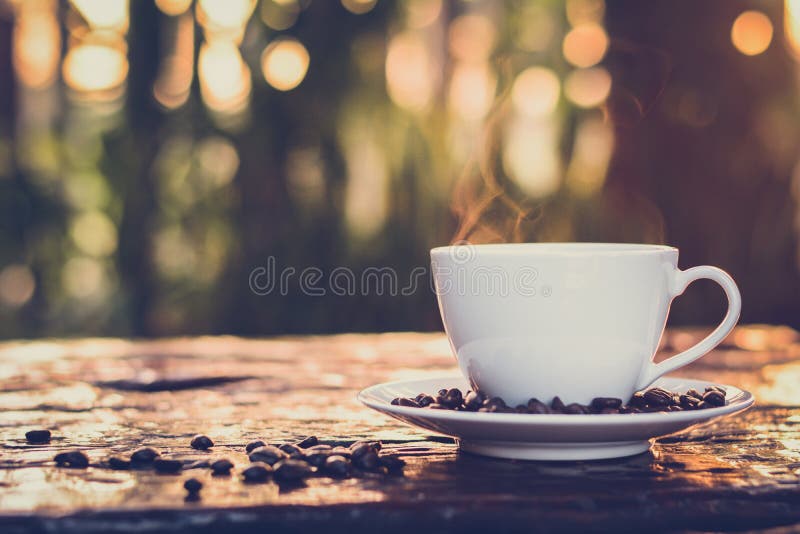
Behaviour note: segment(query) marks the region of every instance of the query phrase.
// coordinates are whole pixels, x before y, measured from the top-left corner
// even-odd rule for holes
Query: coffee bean
[[[481,395],[474,391],[468,391],[464,399],[464,406],[466,410],[471,411],[475,411],[482,405],[483,399]]]
[[[130,457],[131,466],[136,467],[146,467],[152,465],[153,461],[161,455],[156,449],[149,447],[142,447],[133,452]]]
[[[700,400],[695,397],[688,394],[679,395],[679,403],[681,407],[685,410],[691,410],[696,409],[697,405],[699,404]]]
[[[377,450],[371,443],[365,442],[356,442],[350,446],[351,458],[354,462],[358,458],[370,452],[377,454]]]
[[[313,451],[311,452],[307,452],[304,459],[311,465],[315,467],[320,467],[324,465],[328,457],[330,457],[331,453],[330,451]]]
[[[370,472],[380,466],[379,457],[377,453],[373,449],[369,449],[358,456],[354,455],[351,460],[353,465],[356,467]]]
[[[183,486],[190,494],[197,494],[201,490],[203,486],[202,482],[195,478],[190,478],[185,480]]]
[[[271,465],[260,462],[255,462],[241,472],[241,474],[245,482],[252,483],[259,483],[267,481],[273,471],[273,469]]]
[[[577,403],[571,403],[564,408],[564,413],[569,414],[584,414],[588,413],[588,409],[585,407]]]
[[[630,400],[628,404],[633,407],[644,407],[647,403],[644,398],[644,392],[639,391],[634,393]]]
[[[669,406],[672,402],[672,393],[660,387],[657,387],[646,390],[643,396],[646,403],[653,406]]]
[[[437,391],[437,396],[443,397],[446,396],[448,390],[446,389],[441,389]]]
[[[625,405],[627,406],[624,406],[619,409],[619,413],[624,414],[630,414],[641,413],[641,409],[639,407],[635,406]]]
[[[234,465],[230,460],[223,458],[224,459],[219,459],[213,462],[210,467],[213,472],[213,475],[219,476],[220,475],[227,475],[233,467]]]
[[[705,393],[706,393],[710,391],[714,391],[718,392],[724,396],[726,395],[726,390],[723,388],[719,386],[713,386],[713,385],[705,388]]]
[[[698,400],[702,400],[703,396],[700,392],[693,388],[691,388],[686,392],[686,396],[687,395],[694,398]]]
[[[566,407],[562,400],[557,396],[556,396],[552,399],[551,404],[551,409],[556,412],[563,412],[566,408]]]
[[[114,470],[126,470],[130,469],[131,465],[130,461],[120,457],[116,456],[110,456],[107,461],[110,468]]]
[[[51,438],[51,434],[50,430],[44,429],[39,429],[26,432],[25,436],[28,443],[34,444],[38,444],[49,443]]]
[[[346,458],[336,455],[327,457],[322,470],[327,474],[335,478],[344,478],[348,476],[350,472],[350,463]]]
[[[406,462],[398,456],[393,454],[386,454],[379,457],[379,464],[384,467],[390,472],[397,472],[401,470],[406,464]]]
[[[725,397],[718,389],[707,389],[703,396],[703,401],[707,404],[713,406],[724,406],[726,402]]]
[[[246,453],[250,453],[251,452],[255,449],[263,446],[267,444],[264,441],[260,440],[256,440],[249,442],[245,447]]]
[[[525,405],[519,404],[521,405],[517,405],[514,409],[515,412],[521,414],[527,414],[528,412],[527,406]]]
[[[286,459],[279,462],[274,465],[274,477],[278,480],[286,482],[298,481],[308,476],[312,473],[312,469],[306,462],[290,459]]]
[[[452,388],[448,390],[444,396],[444,400],[443,404],[448,407],[453,409],[461,406],[463,401],[462,392],[457,388]]]
[[[178,472],[182,470],[183,466],[182,462],[178,460],[170,459],[156,458],[153,462],[153,466],[156,471],[160,473],[164,473],[173,474]]]
[[[483,403],[481,408],[491,412],[500,411],[508,407],[501,397],[493,397],[485,399]]]
[[[351,456],[351,451],[349,448],[341,446],[335,446],[331,451],[331,455],[336,455],[344,457],[349,459]]]
[[[56,465],[60,467],[79,468],[86,468],[89,464],[89,460],[86,454],[79,450],[78,449],[58,453],[54,458]]]
[[[622,405],[622,400],[618,398],[601,397],[593,398],[590,404],[592,411],[600,412],[605,409],[609,408],[614,409],[619,409]]]
[[[308,436],[303,439],[296,444],[299,448],[303,449],[307,449],[318,445],[319,443],[317,436]]]
[[[400,401],[400,397],[395,397],[397,398],[393,398],[391,402],[391,405],[399,405]]]
[[[270,466],[281,460],[288,458],[288,454],[276,447],[270,445],[266,445],[254,449],[249,455],[250,462],[262,462]]]
[[[550,414],[550,408],[544,403],[535,398],[531,398],[528,402],[527,407],[529,413],[534,414]]]
[[[278,448],[284,452],[288,455],[298,454],[298,453],[302,455],[302,450],[298,446],[291,444],[285,443],[278,446]]]
[[[710,405],[704,401],[700,401],[696,406],[695,409],[700,410],[701,410],[712,407]]]
[[[197,435],[191,440],[190,444],[192,448],[200,450],[206,450],[214,446],[213,442],[208,436],[202,435]]]
[[[334,448],[330,445],[326,444],[320,444],[308,448],[306,451],[307,454],[314,452],[329,452]]]
[[[427,407],[435,402],[434,398],[428,395],[424,395],[418,399],[416,399],[416,401],[420,407]]]
[[[408,398],[399,398],[398,403],[399,406],[406,407],[410,407],[419,408],[420,406],[417,402],[412,399]]]

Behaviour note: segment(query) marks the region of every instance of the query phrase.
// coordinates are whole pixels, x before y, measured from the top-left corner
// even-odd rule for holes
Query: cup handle
[[[641,390],[646,388],[663,375],[691,363],[712,350],[727,336],[734,327],[739,319],[741,308],[741,297],[737,286],[731,276],[721,269],[711,266],[699,266],[682,271],[676,270],[670,287],[671,299],[681,295],[690,284],[699,279],[709,279],[718,283],[724,290],[728,300],[728,310],[722,322],[704,339],[689,349],[657,364],[650,363],[641,376],[635,389]]]

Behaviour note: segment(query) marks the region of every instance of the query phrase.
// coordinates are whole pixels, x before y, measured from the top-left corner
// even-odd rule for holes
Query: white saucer
[[[592,415],[489,413],[427,409],[392,405],[391,400],[397,397],[413,397],[422,392],[431,393],[443,388],[457,387],[464,392],[470,388],[467,381],[459,375],[435,379],[406,380],[372,386],[359,393],[358,399],[369,407],[407,423],[441,434],[454,437],[462,450],[487,456],[529,460],[582,460],[605,459],[635,455],[649,450],[654,438],[674,433],[704,422],[745,410],[755,402],[752,394],[732,386],[715,384],[699,380],[665,377],[656,381],[654,385],[673,391],[683,392],[692,387],[702,392],[707,386],[716,385],[725,388],[727,405],[695,411]]]

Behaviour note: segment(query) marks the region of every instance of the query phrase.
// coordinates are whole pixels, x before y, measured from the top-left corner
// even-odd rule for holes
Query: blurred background
[[[411,295],[307,296],[291,285],[287,294],[254,295],[249,286],[250,273],[274,257],[278,268],[394,267],[404,282],[416,267],[428,266],[428,248],[462,239],[478,242],[523,241],[611,241],[665,243],[681,248],[681,267],[711,262],[729,271],[742,287],[744,321],[800,325],[800,0],[567,0],[0,0],[0,338],[82,335],[156,336],[199,333],[266,334],[441,329],[434,297],[426,286]],[[713,324],[724,314],[720,289],[698,282],[674,305],[671,324]]]

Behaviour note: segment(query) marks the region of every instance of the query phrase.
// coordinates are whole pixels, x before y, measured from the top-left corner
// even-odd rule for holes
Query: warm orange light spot
[[[462,15],[455,19],[450,26],[449,33],[449,49],[454,58],[465,61],[482,61],[487,59],[494,48],[496,37],[496,31],[494,25],[487,17],[480,15]]]
[[[593,23],[588,23],[577,26],[567,33],[564,39],[562,49],[565,59],[574,66],[582,68],[590,67],[600,62],[603,58],[608,48],[609,43],[607,34],[603,28],[597,24]]]
[[[413,32],[404,32],[393,37],[389,43],[386,61],[386,71],[387,89],[392,100],[399,106],[410,110],[419,111],[425,109],[430,102],[437,82],[436,72],[426,45],[419,35]]]
[[[153,87],[154,96],[159,103],[165,107],[171,109],[177,108],[187,101],[190,93],[194,70],[194,19],[190,13],[185,13],[178,18],[175,32],[172,52],[167,54],[162,60],[159,75]]]
[[[475,65],[468,63],[460,62],[454,69],[450,83],[449,94],[449,103],[452,110],[461,117],[468,120],[480,119],[487,113],[493,103],[496,81],[487,63]]]
[[[261,65],[263,74],[266,81],[275,88],[282,91],[288,91],[298,86],[305,77],[309,64],[309,55],[302,43],[293,39],[282,39],[272,43],[266,47],[261,56]]]
[[[785,0],[784,23],[784,31],[786,38],[786,42],[787,46],[796,59],[800,59],[800,0]]]
[[[731,30],[731,39],[734,46],[744,55],[753,56],[763,53],[769,46],[771,42],[773,34],[773,26],[770,20],[764,13],[753,10],[742,12],[735,20]]]
[[[553,71],[544,67],[530,67],[519,74],[513,84],[511,96],[513,105],[520,113],[532,117],[542,116],[552,113],[555,109],[559,99],[560,87],[559,79]]]
[[[5,266],[0,272],[0,301],[7,306],[15,308],[23,305],[28,302],[33,295],[36,285],[35,279],[30,269],[25,265],[12,265]]]
[[[341,0],[344,7],[349,11],[355,14],[363,14],[368,12],[373,9],[378,0]]]
[[[566,97],[571,101],[580,107],[588,108],[596,106],[602,103],[607,97],[610,91],[611,85],[611,76],[605,68],[598,67],[587,69],[581,69],[571,72],[566,78],[564,84],[564,92]]]
[[[91,27],[95,29],[111,29],[119,31],[126,31],[128,27],[129,15],[129,5],[128,0],[70,0],[75,8]]]
[[[431,24],[440,16],[442,9],[442,0],[406,0],[405,5],[408,25],[415,28],[420,28],[425,27]]]
[[[52,84],[56,77],[61,50],[61,41],[60,28],[55,15],[55,6],[52,2],[48,10],[41,5],[37,5],[30,8],[31,4],[20,4],[13,32],[13,62],[17,76],[24,85],[34,88],[43,88]]]
[[[243,30],[255,7],[256,0],[198,0],[196,11],[198,21],[210,34],[219,35],[241,37]]]
[[[98,93],[113,89],[121,85],[126,78],[128,70],[128,60],[122,47],[103,44],[79,44],[69,50],[62,66],[64,80],[68,86],[76,91]]]
[[[154,0],[158,8],[167,15],[174,16],[182,14],[191,6],[192,0]]]
[[[232,42],[220,40],[202,44],[198,60],[198,72],[202,97],[207,106],[214,111],[229,113],[234,113],[239,111],[247,105],[252,85],[250,70],[244,62],[238,49]]]

